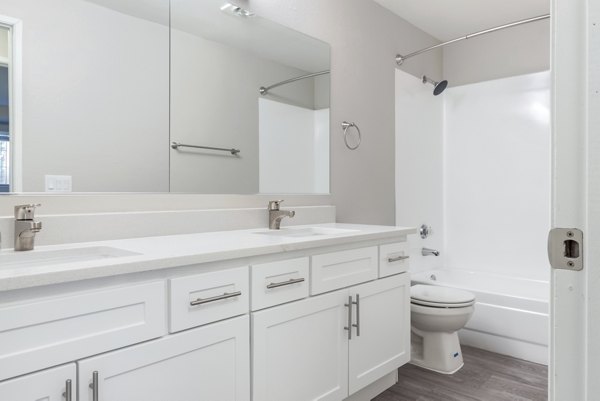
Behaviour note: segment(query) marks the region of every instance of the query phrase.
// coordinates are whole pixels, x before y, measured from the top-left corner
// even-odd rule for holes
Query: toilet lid
[[[468,304],[472,304],[475,300],[475,295],[467,291],[442,286],[424,285],[415,285],[411,287],[411,299],[416,303],[420,303],[426,305],[452,305],[456,306]]]

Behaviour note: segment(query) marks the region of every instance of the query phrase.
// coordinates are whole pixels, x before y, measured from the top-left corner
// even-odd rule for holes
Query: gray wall
[[[548,70],[550,66],[550,22],[546,20],[512,28],[449,45],[444,48],[443,58],[444,72],[444,78],[448,80],[450,86],[455,86]]]
[[[395,55],[437,43],[436,40],[370,0],[246,0],[239,3],[263,16],[330,43],[332,47],[331,106],[331,188],[333,204],[337,207],[338,222],[348,222],[395,225],[395,108]],[[406,63],[405,70],[414,75],[428,74],[440,77],[442,70],[441,52],[433,52]],[[357,151],[351,152],[344,145],[340,125],[343,120],[353,121],[360,127],[363,137],[362,145]]]

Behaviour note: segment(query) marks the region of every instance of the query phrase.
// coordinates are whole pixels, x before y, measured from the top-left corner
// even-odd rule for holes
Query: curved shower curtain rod
[[[265,87],[263,86],[259,88],[260,95],[266,95],[270,90],[279,86],[285,85],[300,80],[314,77],[322,75],[329,74],[331,70],[325,70],[300,76],[279,82],[275,84]]]
[[[550,18],[550,14],[543,15],[518,21],[503,25],[481,31],[473,33],[457,38],[432,46],[422,49],[406,55],[396,55],[396,63],[401,66],[405,60],[418,55],[447,45],[452,43],[486,34],[520,25],[538,21],[548,19]]]

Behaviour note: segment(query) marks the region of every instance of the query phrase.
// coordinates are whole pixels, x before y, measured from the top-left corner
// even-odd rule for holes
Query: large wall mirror
[[[319,194],[329,193],[329,141],[330,45],[253,14],[223,0],[0,0],[0,192],[66,193],[71,192],[161,192],[227,194],[280,193]]]

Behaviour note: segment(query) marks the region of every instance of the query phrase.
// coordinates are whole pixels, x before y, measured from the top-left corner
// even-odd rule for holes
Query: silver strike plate
[[[580,271],[584,268],[583,253],[583,233],[580,229],[574,228],[554,228],[550,230],[548,241],[548,254],[551,267],[555,269],[560,269],[576,271]]]

